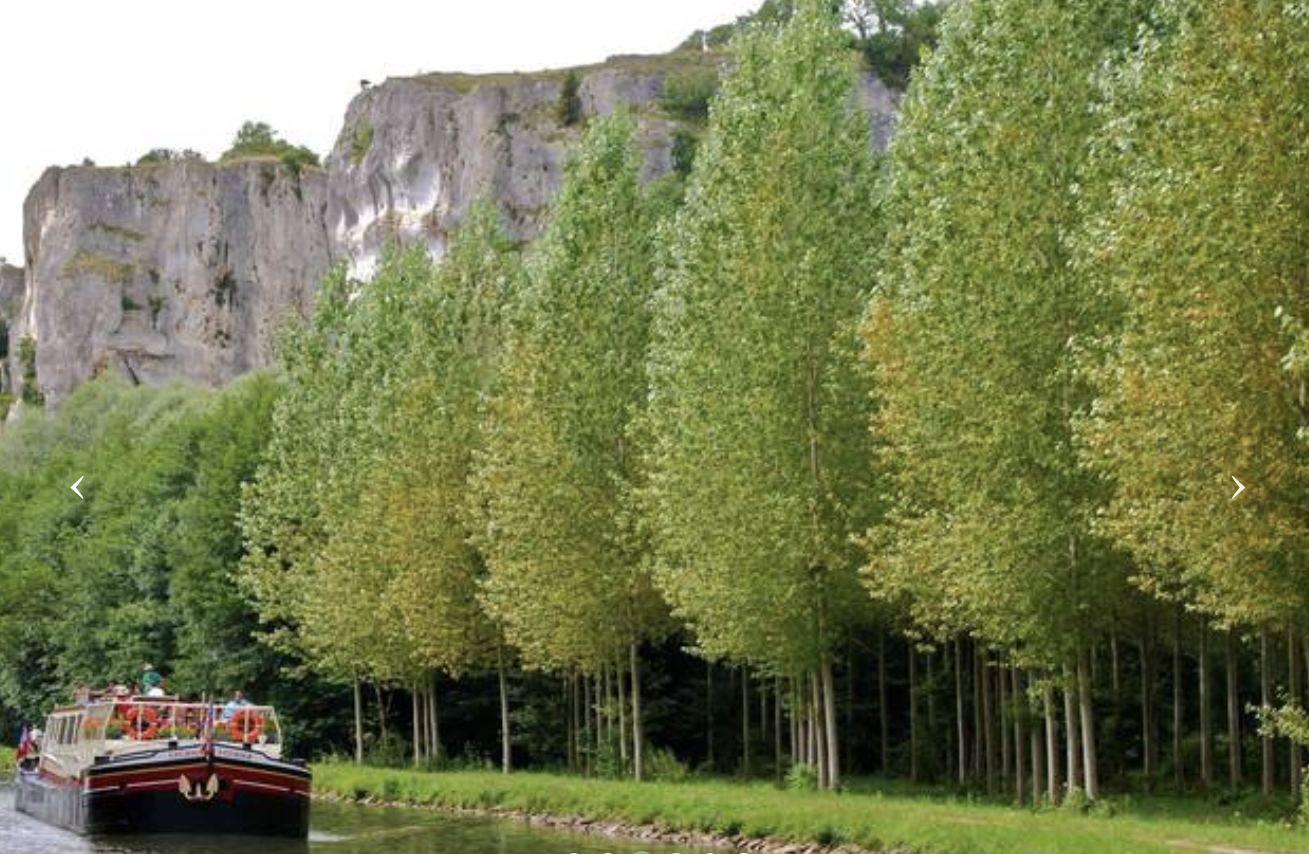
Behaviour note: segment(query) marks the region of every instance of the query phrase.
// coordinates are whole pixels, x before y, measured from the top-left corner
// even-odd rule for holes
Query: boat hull
[[[81,779],[62,779],[35,771],[21,771],[16,782],[15,808],[38,819],[83,834],[233,834],[306,839],[309,825],[309,771],[293,764],[254,758],[175,756],[93,766]]]

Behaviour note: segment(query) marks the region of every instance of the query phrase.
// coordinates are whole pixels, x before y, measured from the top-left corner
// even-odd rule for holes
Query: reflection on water
[[[449,817],[427,811],[356,806],[316,802],[312,807],[310,839],[306,842],[243,837],[158,836],[87,839],[46,825],[14,811],[12,788],[0,786],[0,854],[468,854],[635,854],[640,851],[652,854],[674,854],[670,846],[532,829],[511,822]],[[704,854],[688,850],[682,854]]]

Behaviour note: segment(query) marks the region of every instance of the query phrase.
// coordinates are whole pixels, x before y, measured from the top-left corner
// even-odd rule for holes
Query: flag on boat
[[[15,761],[21,761],[32,752],[35,746],[31,728],[25,724],[20,737],[20,741],[15,754]]]

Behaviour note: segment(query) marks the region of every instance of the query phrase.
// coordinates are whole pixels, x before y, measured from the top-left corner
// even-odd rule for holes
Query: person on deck
[[[221,718],[225,722],[231,720],[239,708],[251,705],[249,701],[245,698],[241,690],[238,689],[233,692],[233,696],[224,707]]]
[[[152,664],[147,663],[143,665],[142,686],[145,696],[156,697],[164,695],[163,684],[163,678],[161,674],[155,670]]]

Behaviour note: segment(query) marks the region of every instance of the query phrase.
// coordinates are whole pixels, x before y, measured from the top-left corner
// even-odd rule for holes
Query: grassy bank
[[[372,797],[454,809],[486,809],[550,814],[724,836],[741,835],[787,842],[852,843],[872,851],[904,850],[934,854],[1086,854],[1197,851],[1255,854],[1309,851],[1309,832],[1271,822],[1247,820],[1227,809],[1166,801],[1119,805],[1117,814],[1085,815],[1056,810],[1033,811],[901,791],[881,791],[873,783],[851,793],[785,792],[766,784],[709,780],[672,784],[603,781],[534,773],[452,772],[430,773],[326,763],[315,766],[316,789],[348,798]]]

